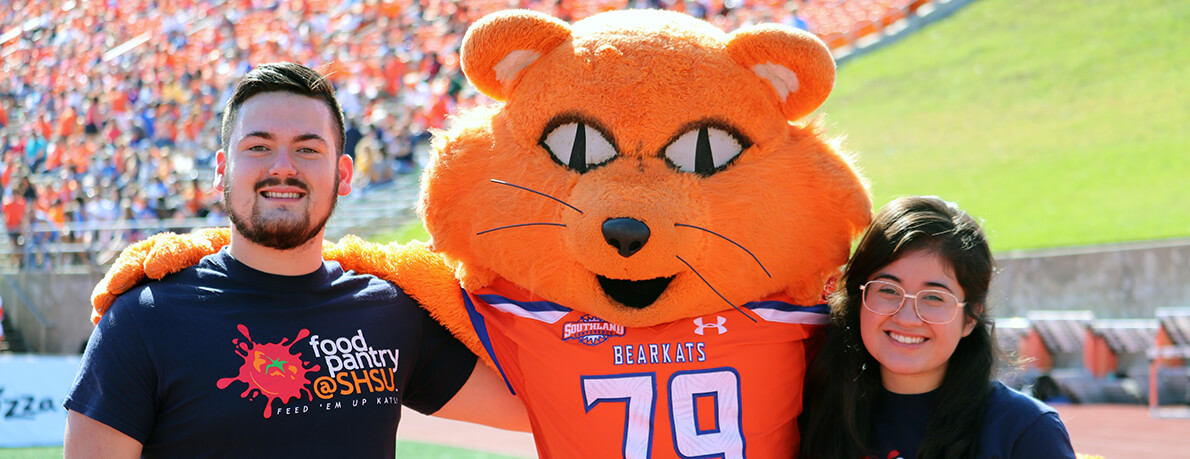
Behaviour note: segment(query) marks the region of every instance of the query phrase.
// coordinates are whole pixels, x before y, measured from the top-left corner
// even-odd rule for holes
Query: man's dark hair
[[[269,92],[286,92],[323,100],[331,111],[336,124],[336,153],[341,156],[344,152],[345,129],[343,113],[336,99],[332,85],[326,78],[310,68],[290,62],[266,63],[248,72],[239,82],[224,112],[221,133],[222,140],[221,147],[225,152],[229,152],[230,136],[240,108],[247,99],[259,94]]]

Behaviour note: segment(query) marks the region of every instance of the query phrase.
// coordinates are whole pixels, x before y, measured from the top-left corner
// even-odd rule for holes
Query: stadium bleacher
[[[367,0],[343,2],[324,0],[205,0],[92,2],[33,0],[0,10],[0,50],[4,77],[0,79],[0,186],[4,189],[5,207],[17,215],[22,204],[25,215],[9,225],[10,243],[0,258],[16,267],[43,267],[48,264],[28,257],[29,247],[73,254],[64,260],[96,260],[81,254],[117,249],[148,232],[129,230],[115,235],[76,230],[81,226],[159,227],[155,220],[175,220],[173,227],[205,226],[223,219],[210,183],[221,110],[237,77],[258,63],[289,59],[322,70],[337,86],[346,116],[378,137],[377,156],[357,163],[396,170],[395,161],[425,139],[428,128],[442,127],[446,112],[485,100],[466,84],[458,63],[458,46],[468,25],[483,15],[510,6],[510,2],[493,0]],[[778,22],[802,26],[822,36],[833,48],[845,47],[919,10],[926,2],[910,0],[742,1],[523,0],[512,4],[575,21],[602,11],[630,7],[666,7],[697,15],[728,31],[757,22]],[[393,174],[363,172],[359,177],[384,181]],[[22,184],[16,177],[29,177],[29,185]]]
[[[1149,392],[1149,407],[1155,410],[1167,404],[1190,405],[1190,366],[1186,366],[1190,358],[1190,307],[1156,308],[1155,315],[1159,324],[1154,345],[1148,352],[1150,362],[1148,388]]]
[[[1026,337],[1030,330],[1031,325],[1028,319],[1017,317],[1005,318],[996,320],[995,325],[995,336],[1001,349],[1011,353],[1020,353]]]
[[[1094,317],[1092,311],[1063,311],[1035,310],[1028,313],[1026,317],[1041,340],[1048,355],[1051,368],[1072,368],[1081,366],[1083,347],[1085,336],[1085,331]]]
[[[1147,351],[1153,347],[1157,331],[1157,321],[1152,319],[1097,319],[1092,321],[1088,329],[1089,334],[1087,338],[1088,348],[1085,354],[1084,362],[1096,377],[1102,378],[1108,374],[1123,372],[1147,366]],[[1097,347],[1091,349],[1092,344]]]
[[[1026,318],[1004,318],[997,321],[996,334],[1002,349],[1016,351],[1025,363],[1024,373],[1009,372],[1001,377],[1011,386],[1034,391],[1039,398],[1053,397],[1061,402],[1148,404],[1155,409],[1161,406],[1190,404],[1190,368],[1186,364],[1190,359],[1190,308],[1157,308],[1155,318],[1096,319],[1091,311],[1061,311],[1041,310],[1031,311]]]
[[[1084,364],[1098,384],[1102,402],[1142,404],[1147,396],[1148,366],[1148,350],[1152,348],[1157,328],[1157,321],[1150,319],[1097,319],[1092,321],[1088,329],[1084,349]]]
[[[1183,359],[1190,356],[1190,335],[1190,307],[1169,307],[1156,309],[1155,315],[1160,324],[1158,346],[1170,348],[1170,353],[1181,354]],[[1166,351],[1157,351],[1161,354]]]

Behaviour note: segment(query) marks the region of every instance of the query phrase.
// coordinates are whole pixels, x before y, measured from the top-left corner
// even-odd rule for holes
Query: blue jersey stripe
[[[552,324],[569,314],[572,310],[548,301],[517,301],[498,294],[477,294],[476,297],[485,302],[490,306],[498,310],[522,317],[529,318]]]
[[[570,312],[571,310],[555,303],[547,301],[517,301],[501,295],[495,294],[476,294],[476,296],[489,304],[498,303],[514,304],[525,310],[534,312],[545,311],[553,311]]]
[[[500,373],[510,392],[514,395],[517,395],[508,379],[501,365],[494,352],[490,337],[487,330],[484,317],[477,310],[471,298],[464,289],[463,297],[468,314],[472,322],[473,327],[476,333],[488,354]]]
[[[830,323],[829,312],[829,306],[825,304],[818,304],[810,306],[802,306],[780,301],[758,301],[748,303],[743,306],[753,311],[766,320],[772,322],[796,324],[826,325]]]
[[[830,310],[828,304],[819,304],[807,306],[796,305],[781,301],[758,301],[745,303],[744,307],[755,310],[760,309],[770,309],[783,312],[803,312],[829,314]]]

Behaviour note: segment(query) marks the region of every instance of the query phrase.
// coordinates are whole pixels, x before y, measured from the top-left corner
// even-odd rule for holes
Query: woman
[[[833,328],[807,377],[806,410],[802,418],[802,458],[953,458],[1002,457],[1075,458],[1068,435],[1055,410],[1005,386],[992,378],[999,354],[985,302],[994,264],[984,233],[977,222],[954,205],[935,197],[908,197],[892,201],[879,212],[844,273],[843,288],[831,298]]]

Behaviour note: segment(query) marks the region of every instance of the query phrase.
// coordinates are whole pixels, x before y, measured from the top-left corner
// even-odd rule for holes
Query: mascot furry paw
[[[656,11],[607,12],[570,25],[539,13],[512,10],[484,17],[468,31],[461,55],[468,80],[499,103],[465,113],[436,138],[434,157],[423,178],[421,211],[432,238],[432,254],[421,246],[377,248],[355,241],[352,248],[328,254],[352,269],[376,273],[400,285],[501,372],[528,409],[542,457],[792,457],[798,448],[797,418],[807,353],[828,319],[821,292],[847,258],[851,242],[869,223],[871,205],[863,181],[814,123],[794,123],[822,104],[833,85],[834,63],[826,48],[811,35],[780,26],[753,26],[728,34],[682,14]],[[140,248],[107,279],[135,280],[149,249]],[[96,298],[121,291],[107,281],[97,288]]]

